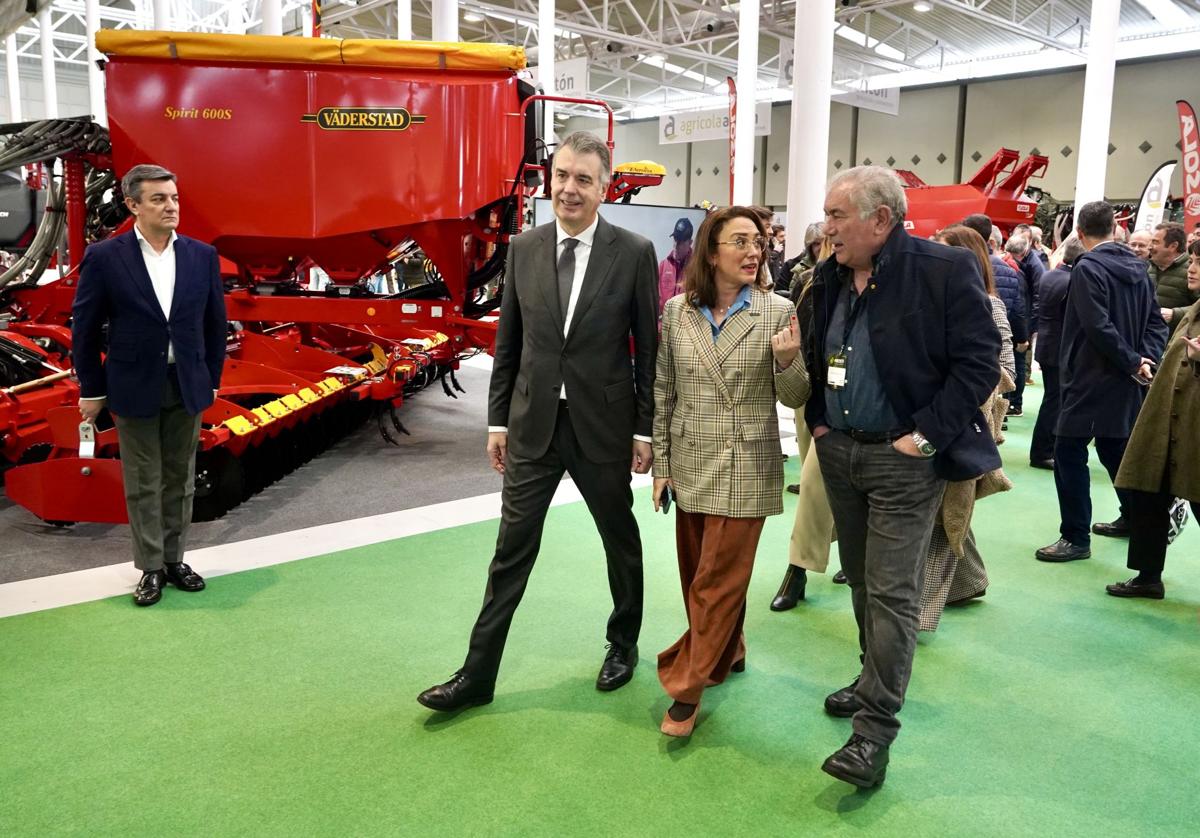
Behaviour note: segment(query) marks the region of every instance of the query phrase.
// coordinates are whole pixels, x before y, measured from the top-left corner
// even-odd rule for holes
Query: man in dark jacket
[[[998,382],[1000,341],[977,262],[971,252],[909,237],[902,224],[907,208],[904,188],[893,170],[865,165],[842,172],[832,180],[825,201],[825,232],[833,244],[833,256],[816,267],[812,289],[813,325],[807,357],[813,390],[804,417],[812,432],[838,534],[841,563],[850,587],[862,654],[862,672],[851,685],[828,696],[824,707],[832,716],[853,717],[854,734],[844,747],[825,760],[823,771],[862,788],[877,785],[883,779],[912,665],[925,557],[946,481],[971,479],[1000,466],[1000,458],[980,408]]]
[[[1065,245],[1062,264],[1042,276],[1039,288],[1040,300],[1038,324],[1038,342],[1034,353],[1042,371],[1044,392],[1034,429],[1030,452],[1030,466],[1051,471],[1054,467],[1055,428],[1058,422],[1061,404],[1059,358],[1063,323],[1071,268],[1086,249],[1077,237],[1071,237]]]
[[[1073,266],[1066,302],[1059,358],[1062,402],[1055,447],[1055,479],[1060,509],[1060,540],[1035,552],[1040,561],[1061,562],[1090,558],[1091,509],[1087,445],[1094,438],[1098,456],[1111,478],[1115,478],[1148,383],[1165,346],[1167,331],[1143,265],[1130,250],[1112,241],[1115,217],[1111,205],[1094,201],[1077,210],[1077,234],[1087,251]],[[1126,535],[1123,492],[1118,490],[1123,515],[1110,524],[1097,524],[1091,531],[1101,535]]]
[[[1157,226],[1150,243],[1148,271],[1153,284],[1157,301],[1161,309],[1161,315],[1173,334],[1177,325],[1198,297],[1189,290],[1187,283],[1187,269],[1188,265],[1187,240],[1184,225],[1177,223],[1162,223]]]

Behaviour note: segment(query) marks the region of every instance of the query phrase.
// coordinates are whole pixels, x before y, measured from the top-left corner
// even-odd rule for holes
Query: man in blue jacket
[[[158,603],[167,582],[186,592],[204,589],[204,580],[182,561],[186,532],[191,519],[195,462],[202,412],[214,402],[225,357],[226,316],[217,252],[212,246],[175,234],[179,219],[179,199],[174,174],[159,166],[143,164],[132,167],[121,181],[125,203],[135,219],[133,230],[90,246],[85,253],[73,308],[72,355],[80,386],[80,413],[90,423],[108,406],[118,432],[125,495],[132,533],[135,565],[143,574],[133,596],[138,606]]]
[[[1055,432],[1061,409],[1059,357],[1067,294],[1072,266],[1085,251],[1077,237],[1070,237],[1064,246],[1063,262],[1056,268],[1045,273],[1040,281],[1039,294],[1038,342],[1035,349],[1036,359],[1042,370],[1044,393],[1033,432],[1030,451],[1030,465],[1035,468],[1053,470],[1054,458]]]
[[[968,251],[910,237],[902,227],[907,208],[904,188],[893,170],[865,165],[842,172],[831,181],[825,201],[825,233],[832,240],[834,257],[817,266],[812,285],[813,325],[807,356],[813,392],[805,409],[839,537],[839,554],[851,592],[862,654],[862,671],[852,684],[826,697],[825,708],[832,716],[853,717],[853,736],[822,765],[827,774],[864,788],[882,783],[911,671],[925,558],[946,481],[971,479],[1000,466],[1000,458],[980,407],[998,384],[1000,341],[976,258]]]
[[[1111,478],[1115,477],[1155,365],[1163,352],[1168,334],[1145,266],[1130,249],[1113,241],[1114,213],[1110,205],[1100,201],[1087,204],[1077,211],[1077,234],[1087,252],[1076,261],[1071,273],[1062,330],[1059,364],[1061,380],[1061,411],[1056,432],[1054,471],[1060,511],[1060,540],[1036,551],[1036,559],[1049,562],[1063,562],[1090,558],[1090,532],[1113,536],[1127,530],[1123,521],[1126,504],[1121,490],[1117,490],[1123,514],[1116,521],[1091,528],[1091,505],[1087,445],[1094,438],[1097,454]]]

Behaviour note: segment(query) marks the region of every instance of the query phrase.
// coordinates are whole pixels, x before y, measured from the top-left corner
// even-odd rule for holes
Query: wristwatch
[[[927,457],[933,456],[936,452],[935,446],[929,441],[918,431],[913,431],[911,435],[912,440],[921,454]]]

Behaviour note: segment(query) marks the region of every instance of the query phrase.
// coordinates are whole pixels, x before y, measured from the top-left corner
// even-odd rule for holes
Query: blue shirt
[[[714,345],[717,341],[722,328],[737,312],[750,307],[750,296],[752,292],[752,285],[744,285],[731,305],[722,323],[718,325],[711,310],[708,306],[702,306],[698,308],[710,324]]]
[[[825,392],[826,420],[833,429],[879,432],[903,430],[904,426],[890,404],[875,362],[870,341],[870,325],[869,292],[859,295],[854,292],[852,277],[846,276],[826,333],[825,359],[843,351],[846,359],[846,386],[835,389],[827,386]],[[852,301],[857,314],[847,330]]]

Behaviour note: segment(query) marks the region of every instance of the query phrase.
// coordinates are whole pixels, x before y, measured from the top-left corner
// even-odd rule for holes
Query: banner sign
[[[1163,221],[1165,204],[1176,165],[1176,160],[1161,164],[1150,178],[1143,192],[1137,213],[1135,224],[1131,231],[1146,231],[1152,233],[1155,227]]]
[[[549,95],[554,95],[572,98],[588,98],[588,57],[557,61],[554,66],[554,89],[545,91]],[[539,69],[536,65],[526,69],[532,79],[540,79]]]
[[[659,144],[666,144],[713,140],[727,140],[731,135],[732,126],[727,107],[708,110],[676,113],[659,116]],[[764,136],[771,134],[771,102],[760,102],[755,106],[755,136]]]
[[[832,101],[887,114],[894,116],[898,115],[900,92],[899,88],[885,88],[874,90],[851,90],[837,93],[830,97]]]
[[[734,204],[734,183],[737,111],[737,93],[735,80],[731,77],[726,78],[729,96],[729,199],[730,205]]]
[[[1181,147],[1183,158],[1183,184],[1184,222],[1187,233],[1191,233],[1200,222],[1200,133],[1195,112],[1189,103],[1183,100],[1177,100],[1177,109],[1180,122],[1181,140]]]

